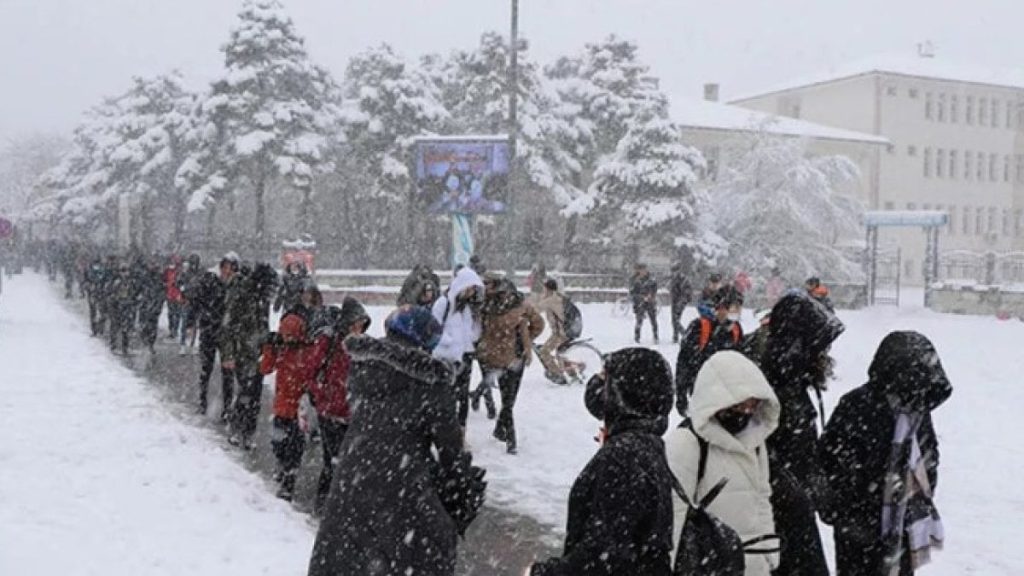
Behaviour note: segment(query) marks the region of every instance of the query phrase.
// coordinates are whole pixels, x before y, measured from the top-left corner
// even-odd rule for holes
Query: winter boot
[[[288,502],[293,501],[295,482],[296,484],[296,471],[292,470],[283,473],[280,487],[276,494],[277,497]]]
[[[501,442],[506,442],[508,435],[506,429],[503,425],[499,423],[495,428],[492,435],[496,439]]]
[[[488,387],[484,393],[484,400],[486,405],[487,417],[488,419],[493,420],[497,418],[497,412],[495,403],[491,389]]]
[[[508,454],[512,455],[516,455],[518,452],[517,447],[517,443],[516,434],[514,429],[507,430],[506,445],[506,450]]]
[[[480,390],[479,388],[470,392],[470,406],[474,412],[479,411],[480,405]]]

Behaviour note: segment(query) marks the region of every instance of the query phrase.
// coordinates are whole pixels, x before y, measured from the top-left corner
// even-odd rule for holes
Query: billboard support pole
[[[515,208],[510,209],[506,217],[506,223],[509,234],[509,240],[506,244],[508,251],[506,255],[506,264],[509,268],[510,279],[513,277],[515,255],[519,252],[516,225],[519,220],[517,212],[519,203],[523,200],[519,196],[520,185],[518,170],[518,97],[519,71],[518,67],[519,21],[519,0],[511,0],[510,58],[509,69],[509,102],[508,127],[510,155],[509,178],[509,200],[515,199]]]
[[[459,265],[467,266],[471,257],[474,252],[474,246],[472,228],[472,216],[467,214],[457,213],[452,214],[453,232],[452,268]]]

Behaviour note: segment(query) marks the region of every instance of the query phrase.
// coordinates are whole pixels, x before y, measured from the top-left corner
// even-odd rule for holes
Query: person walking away
[[[745,296],[753,287],[753,282],[749,275],[746,271],[741,270],[736,272],[733,282],[733,284],[739,292]]]
[[[185,304],[182,291],[178,284],[178,280],[183,265],[181,257],[175,254],[170,257],[163,273],[163,280],[166,300],[167,304],[168,338],[173,341],[178,340],[179,331],[182,327],[182,316]]]
[[[607,356],[603,373],[593,377],[587,385],[586,405],[589,412],[605,424],[606,437],[601,447],[576,479],[570,492],[564,549],[560,557],[537,562],[526,573],[532,576],[570,576],[594,574],[613,576],[667,576],[671,574],[670,556],[674,545],[672,539],[673,519],[672,482],[662,438],[668,427],[668,416],[672,407],[672,377],[670,367],[659,353],[643,348],[618,350]]]
[[[200,290],[202,282],[209,280],[205,276],[209,273],[203,270],[201,258],[198,254],[193,253],[187,258],[177,279],[177,286],[182,293],[184,302],[179,329],[179,355],[185,355],[189,349],[194,350],[196,338],[199,331],[199,312],[193,301],[196,297],[196,292]],[[216,278],[215,273],[211,277]]]
[[[834,527],[837,576],[912,575],[916,569],[929,562],[931,548],[941,548],[944,532],[933,500],[938,478],[939,448],[931,414],[951,396],[952,388],[933,345],[926,337],[916,332],[892,332],[881,343],[870,366],[868,382],[843,396],[826,426],[818,445],[819,458],[827,486],[822,513],[823,520]]]
[[[155,354],[155,344],[158,333],[159,319],[163,309],[166,298],[166,288],[159,258],[154,256],[144,262],[143,267],[139,272],[139,325],[140,339],[151,354]]]
[[[99,336],[103,334],[106,320],[104,310],[105,291],[111,271],[106,268],[101,258],[97,255],[90,264],[86,272],[84,285],[86,292],[89,311],[91,331],[93,336]]]
[[[649,318],[655,344],[658,344],[657,303],[657,282],[651,277],[648,268],[645,264],[638,264],[631,282],[630,293],[636,318],[636,324],[634,332],[634,341],[639,344],[643,323],[645,317]]]
[[[810,277],[805,283],[805,289],[810,296],[822,304],[828,311],[835,313],[834,305],[830,297],[830,291],[828,287],[822,283],[820,279],[816,277]]]
[[[768,441],[772,481],[772,502],[777,530],[781,538],[782,550],[777,576],[827,576],[828,572],[815,515],[815,501],[820,490],[822,476],[815,454],[818,432],[816,426],[818,415],[810,395],[811,390],[819,391],[824,388],[831,371],[830,347],[844,330],[843,324],[818,302],[798,291],[785,296],[772,308],[767,346],[762,368],[782,407],[778,428]]]
[[[692,298],[692,287],[689,280],[686,275],[681,262],[674,262],[671,267],[670,295],[671,305],[671,316],[673,332],[673,343],[678,343],[685,333],[681,321],[682,314]]]
[[[431,352],[441,338],[442,326],[424,307],[403,307],[392,313],[385,322],[386,338],[379,340],[363,335],[347,337],[344,344],[351,358],[348,387],[352,411],[351,423],[340,452],[309,565],[308,576],[411,574],[450,576],[455,575],[457,538],[469,527],[483,501],[486,488],[483,470],[473,466],[470,454],[463,451],[462,431],[456,414],[451,365],[432,356]]]
[[[264,348],[260,372],[265,375],[276,371],[277,375],[274,390],[271,442],[280,475],[277,497],[287,501],[292,501],[298,469],[301,464],[305,441],[304,434],[299,423],[299,406],[302,396],[306,393],[309,380],[314,374],[312,354],[313,343],[310,337],[310,323],[316,308],[322,300],[318,289],[312,282],[308,282],[297,303],[281,318],[276,341],[271,349]]]
[[[765,285],[765,293],[766,307],[770,309],[780,300],[786,290],[786,282],[781,278],[781,273],[778,267],[772,267],[771,274]]]
[[[762,308],[755,311],[754,316],[758,323],[758,328],[752,333],[745,336],[741,351],[752,361],[760,367],[762,366],[766,354],[771,315],[771,310]]]
[[[111,351],[118,351],[127,357],[131,331],[133,326],[139,294],[135,279],[127,262],[121,262],[118,266],[116,275],[111,282],[109,298],[111,311],[110,344]]]
[[[61,273],[64,278],[65,299],[71,299],[73,295],[74,282],[77,275],[77,270],[76,266],[78,249],[75,243],[68,242],[59,251],[59,260]]]
[[[208,405],[207,398],[208,386],[220,348],[225,306],[225,279],[234,274],[230,263],[220,265],[220,275],[211,272],[197,269],[199,273],[191,279],[185,293],[188,305],[188,316],[194,321],[199,334],[200,365],[198,410],[200,414],[206,414]],[[222,397],[223,402],[220,417],[221,421],[226,423],[233,396],[233,371],[221,365]]]
[[[431,307],[437,298],[441,279],[428,266],[421,264],[415,266],[404,281],[397,300],[397,306],[414,305]],[[431,292],[428,299],[427,291]]]
[[[546,377],[553,382],[564,385],[568,383],[561,362],[556,355],[557,350],[568,340],[565,333],[565,298],[559,291],[558,282],[553,278],[548,278],[544,283],[544,294],[537,306],[538,311],[544,315],[549,331],[549,336],[547,340],[538,351],[539,358],[546,371]]]
[[[260,344],[266,339],[267,331],[263,316],[263,307],[255,280],[252,275],[253,267],[247,263],[243,265],[235,253],[230,253],[221,261],[221,269],[225,279],[224,316],[220,338],[220,350],[223,376],[227,376],[229,381],[237,386],[237,394],[228,419],[232,431],[228,441],[245,449],[251,448],[251,439],[256,427],[262,394],[262,381],[260,377],[259,362]]]
[[[286,266],[284,276],[276,298],[273,305],[273,311],[286,313],[299,303],[306,281],[309,277],[307,272],[303,264],[299,262],[291,262]]]
[[[726,285],[710,298],[708,305],[714,310],[711,318],[701,315],[690,324],[679,350],[676,366],[676,407],[680,415],[686,416],[689,398],[693,391],[696,377],[704,363],[718,351],[737,349],[741,347],[743,340],[743,331],[740,322],[741,311],[744,300],[741,294],[731,285]]]
[[[486,295],[482,311],[483,324],[482,337],[478,346],[477,359],[483,371],[484,390],[487,395],[489,416],[493,409],[493,400],[489,398],[491,385],[496,382],[500,392],[501,408],[493,434],[495,438],[506,444],[506,452],[516,455],[518,448],[513,412],[525,368],[529,365],[532,355],[533,342],[544,330],[545,322],[511,280],[491,276],[485,281]],[[478,406],[481,391],[479,387],[473,400],[474,407]]]
[[[350,370],[351,359],[344,345],[345,337],[365,334],[372,322],[362,305],[355,298],[345,297],[341,306],[333,305],[324,308],[318,318],[314,319],[313,340],[309,364],[313,374],[308,380],[317,413],[322,436],[323,466],[318,480],[316,497],[314,503],[314,515],[322,517],[324,505],[332,483],[334,468],[338,460],[340,448],[348,429],[351,416],[351,409],[348,399],[347,382]]]
[[[743,542],[757,542],[746,548],[744,576],[769,576],[778,564],[778,544],[772,511],[768,453],[765,442],[777,427],[781,407],[774,393],[760,370],[741,353],[731,350],[715,353],[704,365],[698,374],[690,407],[690,418],[670,433],[666,442],[666,452],[670,468],[691,502],[699,502],[724,478],[729,482],[706,510],[735,531]],[[674,517],[673,542],[678,542],[684,528],[688,507],[678,496],[674,496]]]
[[[476,272],[469,268],[462,268],[455,276],[445,295],[437,300],[432,309],[432,316],[444,327],[438,346],[433,349],[433,357],[448,362],[454,366],[455,380],[455,397],[458,407],[458,421],[465,430],[469,407],[469,391],[473,357],[482,329],[479,316],[479,308],[483,300],[483,282]]]

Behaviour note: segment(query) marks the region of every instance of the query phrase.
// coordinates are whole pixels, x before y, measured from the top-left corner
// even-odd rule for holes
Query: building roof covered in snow
[[[847,63],[762,90],[732,97],[729,102],[737,103],[760,97],[873,74],[887,74],[922,79],[941,80],[1010,88],[1024,89],[1024,69],[1019,68],[1005,69],[990,69],[958,63],[942,58],[930,56],[925,57],[905,54],[882,54]]]
[[[685,129],[692,129],[739,132],[761,132],[782,136],[857,142],[872,144],[888,144],[889,140],[880,136],[832,127],[797,119],[765,113],[727,104],[703,100],[674,99],[671,105],[671,115],[673,122]]]

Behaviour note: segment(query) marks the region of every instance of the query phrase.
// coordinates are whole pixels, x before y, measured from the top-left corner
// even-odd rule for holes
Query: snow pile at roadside
[[[123,574],[220,576],[261,574],[279,576],[305,574],[314,533],[302,515],[274,497],[263,481],[233,461],[210,435],[172,417],[153,391],[111,357],[100,340],[89,338],[86,322],[69,312],[42,278],[26,274],[5,283],[0,302],[0,360],[5,374],[0,379],[0,575],[54,574],[99,575]]]

